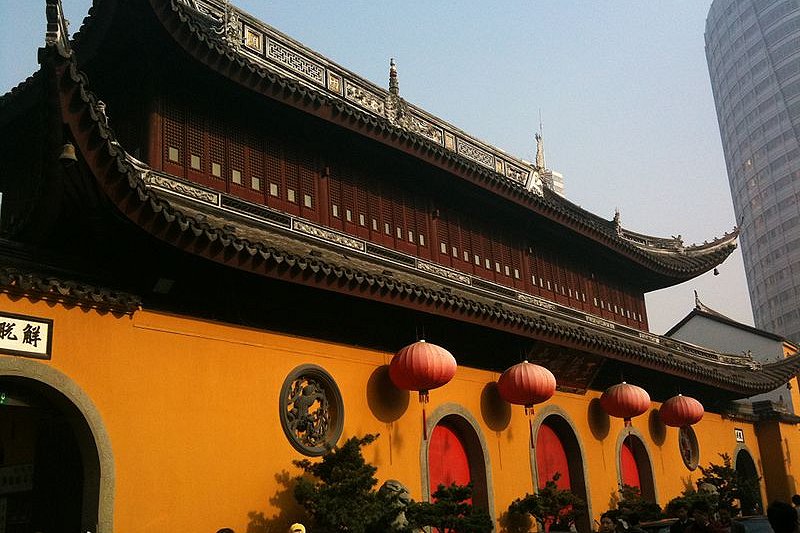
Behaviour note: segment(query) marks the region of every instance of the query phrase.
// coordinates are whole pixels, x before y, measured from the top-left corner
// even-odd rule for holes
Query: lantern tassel
[[[428,390],[423,391],[419,391],[419,401],[422,405],[422,414],[423,436],[424,440],[427,441],[427,426],[426,405],[429,400]]]
[[[629,428],[632,426],[632,422],[631,418],[624,418],[624,426],[625,428]]]
[[[529,432],[529,441],[531,449],[535,448],[534,444],[532,423],[534,411],[533,405],[525,405],[525,413],[528,418]]]

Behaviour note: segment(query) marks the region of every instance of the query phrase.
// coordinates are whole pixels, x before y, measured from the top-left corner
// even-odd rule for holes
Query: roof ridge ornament
[[[395,95],[399,95],[399,82],[397,72],[396,64],[394,58],[390,58],[389,81],[389,92]]]
[[[225,0],[223,6],[223,11],[218,22],[219,26],[213,29],[214,33],[222,37],[225,42],[232,46],[237,50],[240,48],[241,40],[242,26],[239,20],[238,13],[231,6],[229,0]]]
[[[399,84],[396,64],[394,58],[390,58],[389,75],[389,91],[385,99],[385,113],[386,117],[392,125],[398,126],[413,132],[418,133],[421,131],[419,126],[412,120],[412,116],[407,102],[399,96]]]
[[[72,53],[71,47],[69,41],[69,21],[65,18],[61,0],[46,0],[46,11],[47,27],[45,37],[45,46],[55,46],[63,57],[70,57]]]

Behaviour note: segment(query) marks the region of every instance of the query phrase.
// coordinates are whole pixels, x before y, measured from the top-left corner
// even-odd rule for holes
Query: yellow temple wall
[[[124,316],[24,299],[13,299],[1,294],[0,310],[54,320],[52,359],[34,362],[49,367],[79,386],[97,410],[109,437],[115,471],[113,502],[114,530],[132,533],[156,531],[212,531],[225,526],[244,533],[256,514],[288,524],[302,516],[285,484],[300,472],[291,462],[304,457],[289,444],[279,422],[279,391],[287,375],[299,365],[313,363],[322,367],[334,378],[343,397],[345,420],[341,442],[348,437],[380,432],[380,438],[364,450],[365,458],[378,467],[378,480],[397,479],[406,485],[415,499],[423,498],[421,406],[412,392],[406,410],[394,420],[380,420],[369,406],[368,384],[378,368],[390,362],[391,353],[146,311]],[[618,460],[621,437],[627,430],[641,437],[650,455],[658,504],[664,505],[700,476],[684,467],[678,447],[678,430],[654,423],[652,411],[635,419],[630,431],[616,418],[597,424],[596,403],[599,393],[576,394],[559,392],[549,401],[536,407],[535,424],[549,414],[562,414],[573,427],[583,451],[590,511],[594,518],[607,509],[618,486]],[[495,518],[499,518],[512,500],[533,490],[528,420],[521,407],[512,405],[510,423],[502,428],[487,424],[480,401],[486,387],[500,376],[496,373],[460,367],[451,383],[430,392],[429,414],[447,405],[457,405],[477,421],[489,463]],[[744,445],[762,469],[754,425],[707,414],[695,428],[702,465],[721,462],[718,453],[733,454]],[[785,438],[792,450],[800,449],[795,425]],[[17,356],[0,355],[0,368],[7,368]],[[742,429],[743,443],[735,441],[734,428]],[[430,340],[446,346],[446,338]],[[797,461],[790,466],[796,479]]]

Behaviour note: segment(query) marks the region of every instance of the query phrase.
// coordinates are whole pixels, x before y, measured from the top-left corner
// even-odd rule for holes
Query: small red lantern
[[[659,416],[665,425],[673,427],[682,427],[694,424],[700,421],[704,414],[704,407],[699,401],[693,398],[685,396],[679,394],[665,401],[659,411]]]
[[[500,396],[509,403],[525,406],[525,413],[529,418],[530,441],[532,449],[534,447],[531,416],[533,412],[533,405],[544,402],[553,396],[556,386],[556,380],[553,374],[547,368],[531,363],[526,360],[507,369],[500,377],[497,384]]]
[[[423,437],[427,440],[427,426],[425,410],[425,405],[429,399],[428,391],[443,386],[454,377],[457,367],[456,360],[449,351],[437,345],[420,340],[399,350],[394,356],[390,364],[389,373],[391,381],[399,388],[406,390],[414,390],[419,392],[419,400],[423,405]]]
[[[624,419],[625,427],[631,426],[631,418],[641,415],[649,409],[650,405],[650,398],[647,392],[640,387],[623,382],[609,387],[602,395],[600,399],[601,407],[611,416]]]

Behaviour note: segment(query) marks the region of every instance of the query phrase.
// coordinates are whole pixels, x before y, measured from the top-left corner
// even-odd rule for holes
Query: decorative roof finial
[[[394,58],[390,58],[389,81],[389,92],[395,95],[399,95],[399,85],[396,66]]]
[[[539,131],[535,134],[535,138],[537,145],[535,165],[540,169],[545,169],[544,147],[543,136],[543,129],[541,115],[541,108],[539,111]]]
[[[694,290],[695,306],[695,308],[699,310],[701,308],[701,304],[697,290]]]
[[[241,41],[240,30],[240,24],[238,15],[231,5],[229,0],[225,0],[222,14],[220,15],[219,26],[214,28],[214,32],[219,35],[229,44],[238,49]]]

